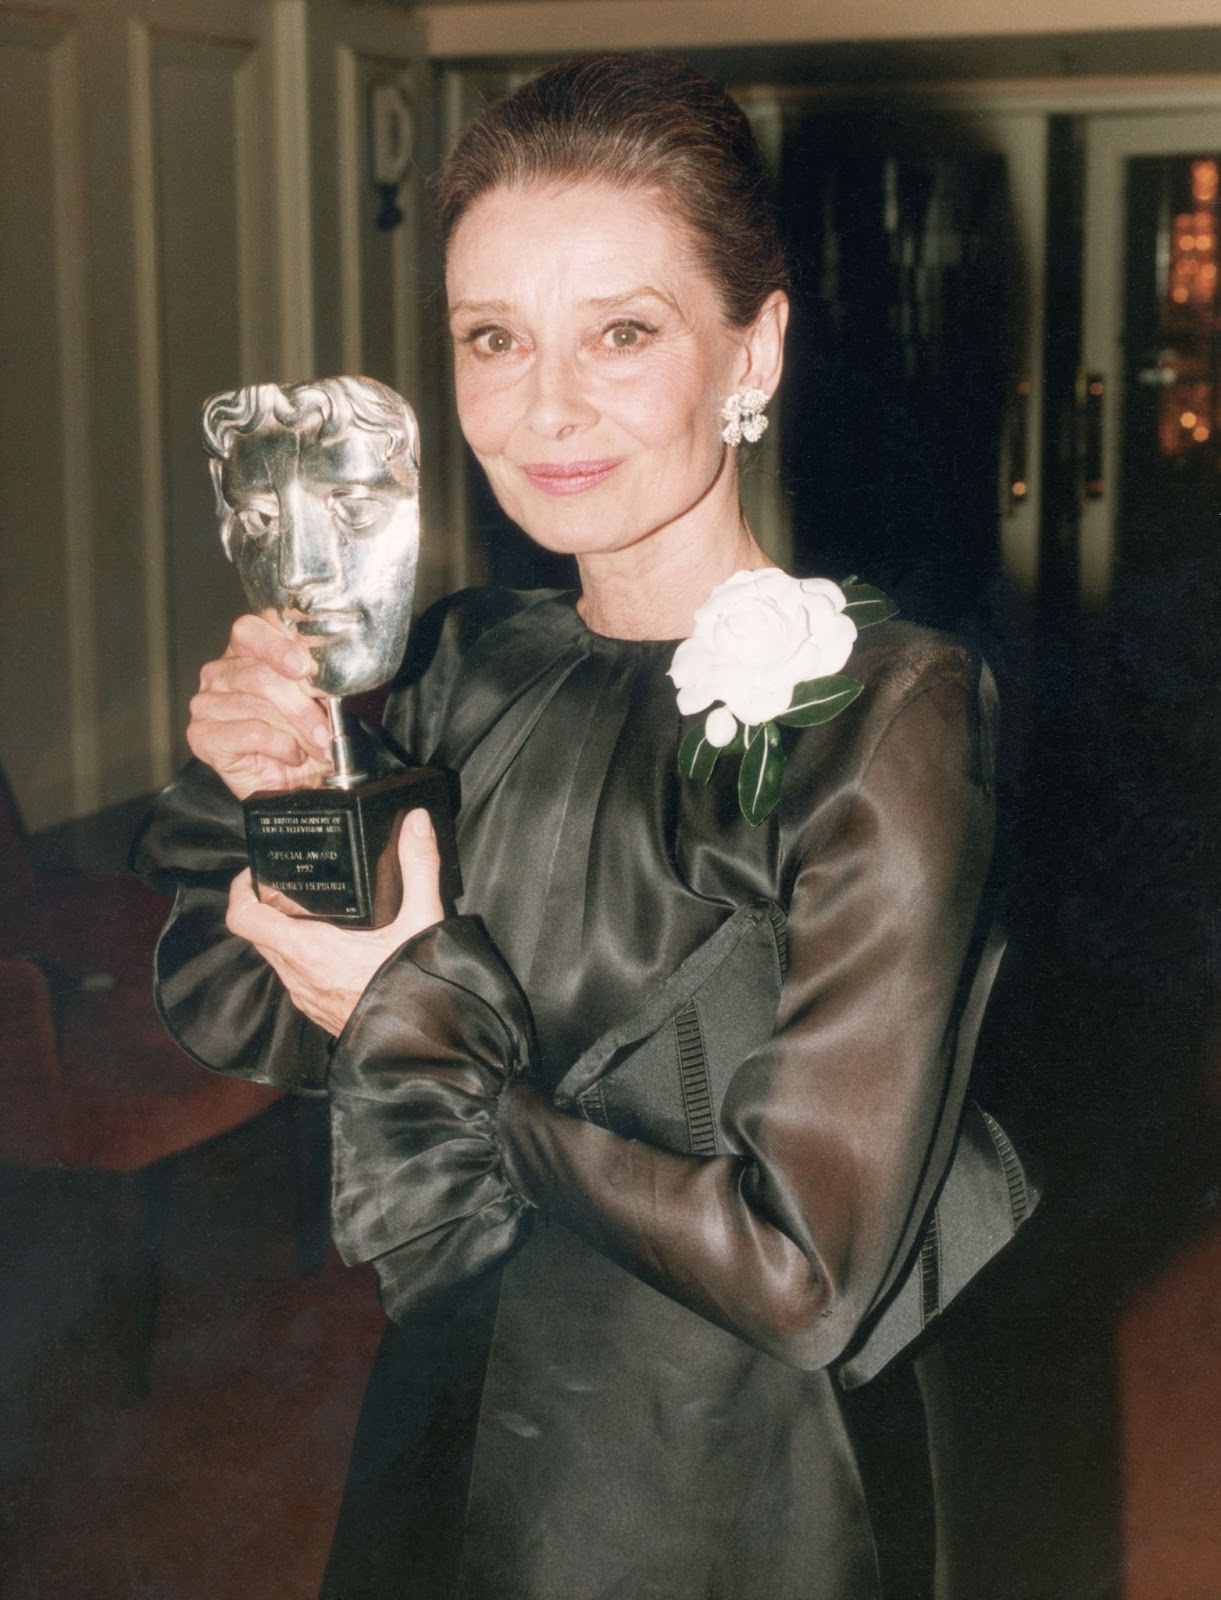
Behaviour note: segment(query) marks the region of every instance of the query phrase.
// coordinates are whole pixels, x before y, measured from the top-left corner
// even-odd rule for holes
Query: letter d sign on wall
[[[369,92],[370,164],[372,183],[380,198],[380,208],[375,221],[379,229],[392,230],[404,220],[404,214],[397,204],[397,191],[405,177],[410,163],[413,145],[412,106],[401,83],[390,82],[372,85]]]

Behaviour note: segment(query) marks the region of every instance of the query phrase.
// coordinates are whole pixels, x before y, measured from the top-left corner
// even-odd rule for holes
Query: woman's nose
[[[339,571],[338,535],[326,503],[298,486],[288,486],[281,497],[278,557],[278,577],[285,591],[294,593],[334,581]]]
[[[543,437],[554,439],[564,438],[577,428],[588,425],[596,420],[598,413],[587,392],[587,380],[577,359],[562,352],[540,352],[536,356],[531,377],[531,389],[526,419],[527,425]]]

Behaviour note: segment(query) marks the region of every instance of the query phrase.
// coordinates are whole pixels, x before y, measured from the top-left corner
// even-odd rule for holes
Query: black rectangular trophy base
[[[403,815],[414,808],[424,807],[431,816],[441,854],[441,893],[450,904],[461,892],[448,777],[442,770],[418,767],[346,787],[255,793],[243,803],[248,851],[258,898],[268,900],[272,890],[285,897],[298,912],[330,923],[359,928],[381,927],[393,920],[400,906],[402,889],[397,846]]]

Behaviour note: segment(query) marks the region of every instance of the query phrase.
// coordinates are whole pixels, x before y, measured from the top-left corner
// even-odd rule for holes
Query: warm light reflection
[[[1195,455],[1199,447],[1208,443],[1221,421],[1212,349],[1221,326],[1217,303],[1218,270],[1217,243],[1221,220],[1218,203],[1221,187],[1218,158],[1208,157],[1189,161],[1190,197],[1181,189],[1179,204],[1187,203],[1170,220],[1170,255],[1161,320],[1165,346],[1158,361],[1173,378],[1161,391],[1158,420],[1159,450],[1164,457],[1181,459]]]

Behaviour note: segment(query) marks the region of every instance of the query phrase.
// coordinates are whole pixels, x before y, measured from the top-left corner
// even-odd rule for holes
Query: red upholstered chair
[[[41,874],[31,866],[15,811],[0,787],[0,1163],[12,1167],[112,1174],[120,1209],[118,1308],[121,1314],[127,1387],[134,1396],[147,1392],[157,1297],[156,1237],[171,1160],[247,1122],[282,1097],[276,1089],[212,1073],[185,1056],[162,1028],[151,998],[152,951],[169,904],[128,873]],[[299,1165],[298,1228],[305,1226]],[[308,1264],[299,1230],[302,1266]]]
[[[52,966],[68,980],[78,981],[103,972],[119,983],[149,988],[152,951],[170,904],[127,871],[50,873],[38,871],[32,863],[24,828],[4,775],[0,770],[0,955],[26,955]]]

